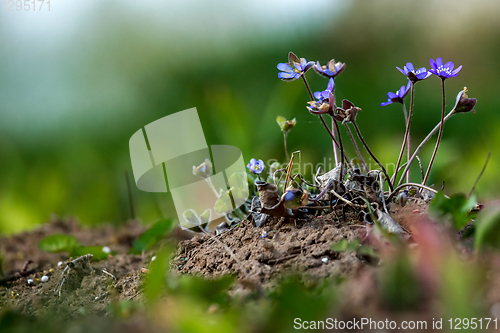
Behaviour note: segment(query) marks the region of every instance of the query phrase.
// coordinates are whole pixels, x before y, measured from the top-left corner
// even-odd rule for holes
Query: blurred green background
[[[356,1],[340,0],[227,2],[223,1],[75,1],[64,3],[52,0],[50,11],[10,12],[4,7],[0,13],[0,234],[17,232],[47,221],[53,215],[78,218],[82,223],[91,225],[104,222],[121,223],[130,218],[125,173],[132,175],[128,149],[128,139],[139,128],[166,115],[197,106],[208,144],[233,144],[242,150],[246,161],[252,158],[284,160],[282,134],[275,121],[277,115],[297,119],[298,124],[289,135],[289,150],[302,150],[303,161],[318,163],[332,156],[331,143],[319,120],[304,108],[309,97],[301,82],[284,83],[277,78],[277,63],[286,62],[288,52],[325,64],[332,58],[347,63],[347,68],[336,80],[337,99],[347,98],[364,110],[358,117],[359,125],[372,149],[383,163],[395,163],[404,133],[404,120],[400,105],[380,106],[389,91],[394,91],[407,82],[394,66],[402,67],[409,61],[420,67],[429,67],[429,58],[441,57],[464,66],[458,77],[447,80],[447,111],[452,108],[457,93],[467,85],[470,96],[478,99],[477,114],[459,114],[446,123],[443,139],[429,183],[446,184],[445,193],[469,192],[490,150],[493,156],[477,188],[479,199],[485,201],[498,196],[497,183],[499,132],[495,98],[500,64],[497,59],[500,52],[500,4],[496,1]],[[417,85],[412,131],[413,147],[438,123],[441,109],[440,80],[433,76]],[[175,216],[170,194],[154,194],[142,192],[132,185],[136,214],[145,223],[153,222],[163,215]],[[325,89],[327,81],[312,72],[307,74],[313,91]],[[427,166],[435,141],[431,141],[420,155]],[[413,170],[413,180],[420,181],[418,168]]]

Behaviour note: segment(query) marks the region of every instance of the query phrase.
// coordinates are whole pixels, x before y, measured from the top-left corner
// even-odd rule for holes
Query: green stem
[[[284,148],[286,156],[286,160],[288,161],[290,160],[287,148],[287,133],[283,132],[284,140]]]
[[[427,180],[433,163],[440,143],[442,136],[443,129],[444,125],[445,109],[445,80],[446,79],[442,78],[442,111],[441,124],[436,144],[433,154],[430,161],[429,166],[422,182],[422,185],[426,185]]]
[[[410,127],[413,112],[414,90],[415,84],[412,80],[411,87],[411,98],[410,111],[408,119],[406,124],[406,128],[402,146],[400,152],[396,166],[393,177],[392,177],[391,181],[394,186],[396,181],[397,175],[397,170],[398,170],[401,163],[402,158],[408,140]]]

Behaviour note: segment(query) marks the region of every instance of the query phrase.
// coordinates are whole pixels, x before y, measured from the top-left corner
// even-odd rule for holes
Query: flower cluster
[[[407,86],[403,86],[395,93],[390,92],[387,94],[388,98],[388,101],[381,104],[382,107],[394,103],[403,103],[404,97],[408,94],[411,84],[428,78],[433,74],[439,77],[443,80],[449,78],[458,76],[458,74],[462,67],[461,65],[454,70],[454,63],[450,61],[443,65],[443,58],[439,57],[434,61],[431,57],[430,62],[431,69],[427,70],[424,66],[416,70],[415,69],[412,63],[408,62],[402,69],[396,66],[397,69],[409,79]]]

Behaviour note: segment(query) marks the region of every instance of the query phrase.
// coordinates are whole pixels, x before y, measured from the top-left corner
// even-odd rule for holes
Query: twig
[[[356,208],[366,208],[366,205],[361,205],[355,204],[339,195],[336,191],[332,189],[331,192],[332,193],[339,199],[343,201],[349,205]]]
[[[382,175],[383,174],[379,173],[379,182],[382,194],[381,192],[382,203],[385,211],[389,216],[389,213],[386,206],[385,197],[383,189],[383,182]]]
[[[395,194],[402,188],[408,186],[413,186],[420,187],[420,188],[428,190],[434,193],[438,193],[438,191],[432,188],[421,184],[415,183],[404,183],[404,184],[397,186],[394,190],[389,196],[387,200],[388,201],[390,201]],[[444,194],[445,198],[449,199],[450,197]]]

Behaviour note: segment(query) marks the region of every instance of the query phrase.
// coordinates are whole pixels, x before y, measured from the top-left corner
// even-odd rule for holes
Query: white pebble
[[[47,282],[49,279],[49,277],[45,275],[43,277],[42,275],[41,281],[43,282]]]
[[[326,257],[324,258],[322,258],[322,262],[326,263],[330,260]]]
[[[59,261],[57,264],[58,267],[62,267],[64,264],[64,262],[63,261]]]
[[[156,260],[156,256],[153,256],[151,259],[151,261],[155,261]]]
[[[112,252],[111,251],[110,247],[106,246],[105,245],[102,249],[103,252],[108,254],[108,253]]]
[[[33,283],[33,279],[27,279],[27,284],[32,284]]]

